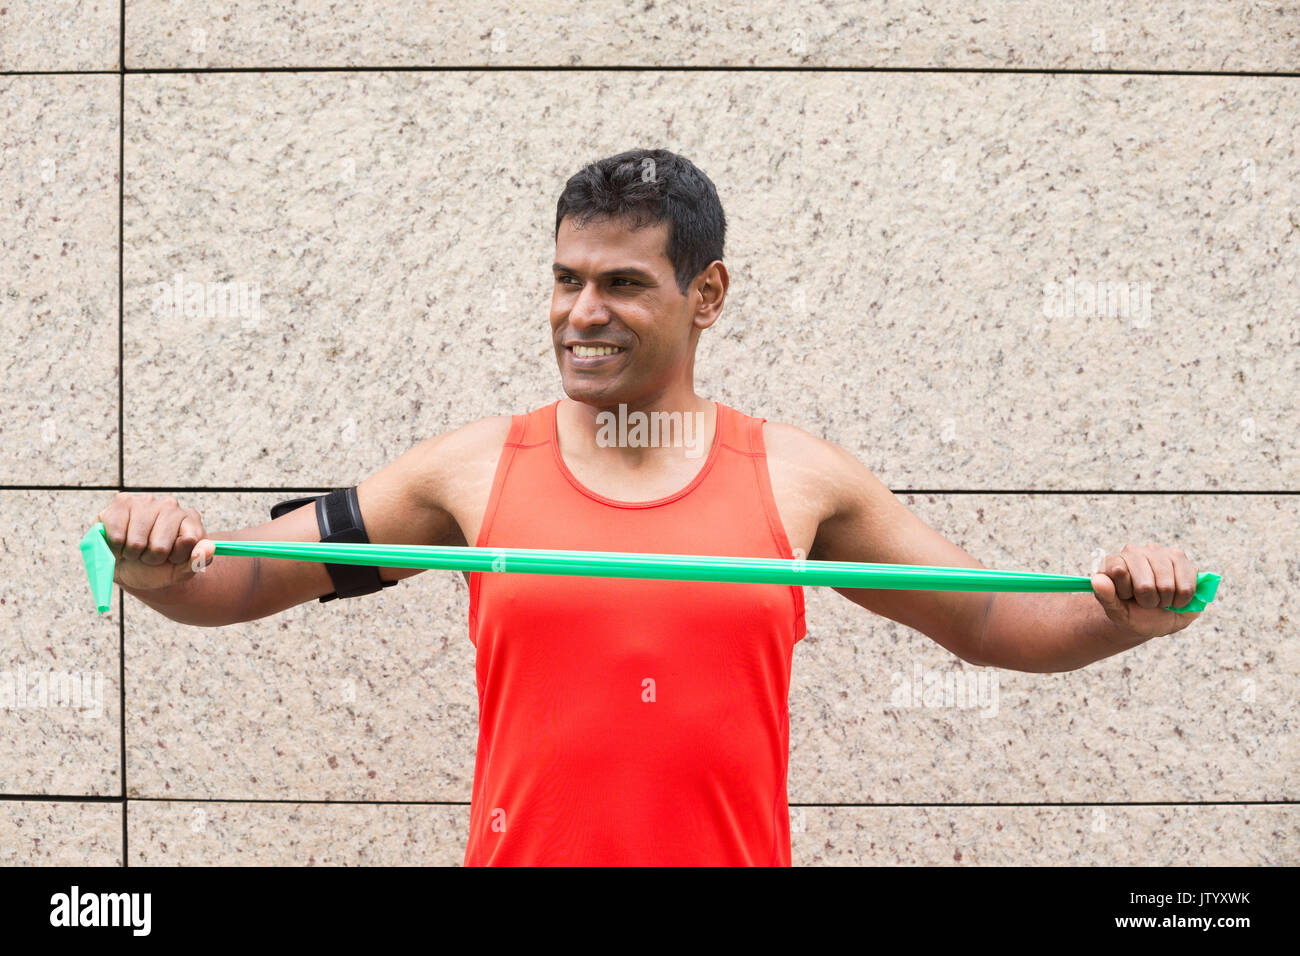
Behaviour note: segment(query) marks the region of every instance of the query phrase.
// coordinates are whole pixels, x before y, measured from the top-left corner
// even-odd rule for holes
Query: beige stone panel
[[[0,76],[0,377],[0,483],[26,485],[115,483],[118,470],[118,247],[119,79],[114,76]],[[0,51],[5,43],[4,17],[0,17]]]
[[[866,865],[1055,865],[1220,866],[1294,865],[1300,828],[1294,805],[1207,805],[1203,806],[795,807],[791,809],[793,863],[797,866]],[[256,804],[137,800],[130,803],[129,841],[132,866],[210,865],[460,865],[463,856],[469,808],[463,805],[328,804]]]
[[[268,618],[216,629],[177,624],[130,597],[126,611],[128,788],[130,797],[468,801],[477,735],[477,709],[473,649],[467,634],[468,590],[460,574],[424,572],[367,597],[319,603],[316,599]],[[291,490],[280,494],[178,494],[181,505],[198,509],[209,532],[255,525],[268,521],[271,504],[303,494]],[[215,561],[246,561],[250,559],[226,556]]]
[[[1259,4],[1198,0],[1176,4],[1095,0],[1064,4],[1043,0],[972,4],[949,0],[901,6],[881,0],[829,0],[821,3],[651,1],[631,4],[612,0],[464,4],[402,0],[383,4],[321,0],[225,0],[197,5],[181,0],[127,0],[127,58],[131,67],[461,65],[811,66],[929,68],[1248,70],[1287,71],[1300,64],[1300,9],[1293,0]]]
[[[537,407],[561,394],[548,328],[555,199],[580,163],[636,145],[667,145],[692,159],[716,181],[729,219],[731,288],[722,318],[702,339],[696,368],[700,391],[749,413],[796,423],[853,451],[893,489],[1289,489],[1299,480],[1300,301],[1296,158],[1300,101],[1295,84],[1266,78],[908,74],[469,73],[237,74],[127,78],[126,469],[128,484],[318,486],[355,481],[421,439],[486,415]],[[1100,318],[1083,290],[1106,291]]]
[[[119,70],[121,5],[113,0],[6,0],[0,11],[0,71],[24,71],[43,72],[56,71]]]
[[[121,795],[121,757],[120,609],[116,595],[110,613],[97,616],[78,543],[112,492],[0,491],[0,672],[0,794]]]
[[[1295,805],[1210,805],[1191,806],[813,807],[791,809],[793,865],[944,866],[1295,866],[1300,844],[1300,816]]]
[[[1076,671],[1048,675],[968,667],[920,633],[873,615],[824,589],[809,589],[809,637],[796,649],[792,684],[790,798],[795,803],[1286,800],[1294,791],[1294,657],[1294,505],[1287,496],[953,496],[905,500],[918,514],[992,568],[1085,574],[1095,554],[1152,538],[1184,548],[1201,567],[1224,575],[1219,598],[1188,630]],[[473,655],[464,626],[467,600],[456,576],[422,574],[365,599],[304,605],[269,619],[221,629],[187,628],[135,607],[128,611],[128,777],[133,795],[214,798],[468,800],[476,737]],[[210,528],[241,526],[259,518],[255,495],[195,498]],[[975,675],[974,696],[926,700],[924,686]],[[919,698],[899,696],[920,681]]]
[[[1185,551],[1198,568],[1223,575],[1217,598],[1188,628],[1080,669],[1063,673],[1039,674],[967,665],[921,633],[870,613],[825,588],[807,591],[809,634],[795,651],[791,695],[791,803],[919,803],[1192,802],[1294,799],[1297,788],[1296,679],[1300,666],[1296,629],[1300,617],[1297,502],[1294,496],[1134,495],[1061,496],[944,495],[901,498],[917,515],[992,569],[1087,575],[1094,559],[1149,540]]]
[[[122,866],[122,803],[54,801],[0,801],[0,866]]]
[[[264,804],[135,800],[130,803],[128,843],[133,866],[455,866],[463,861],[470,808],[459,805],[332,804]]]

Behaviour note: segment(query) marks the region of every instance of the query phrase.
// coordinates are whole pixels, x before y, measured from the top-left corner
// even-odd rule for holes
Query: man
[[[336,493],[313,509],[298,501],[269,523],[220,535],[207,534],[198,513],[167,497],[119,494],[99,516],[118,559],[116,578],[126,591],[178,622],[208,627],[261,618],[334,591],[350,597],[419,572],[407,569],[369,569],[370,585],[341,584],[339,567],[293,561],[227,560],[213,564],[213,539],[339,540],[331,525],[375,542],[706,554],[975,567],[981,563],[917,518],[850,453],[793,425],[767,422],[696,395],[692,368],[699,339],[720,317],[730,281],[722,257],[726,220],[713,183],[689,161],[665,150],[634,150],[588,165],[568,181],[557,205],[551,331],[566,398],[521,415],[486,418],[422,442],[358,485],[351,500]],[[790,864],[787,695],[793,646],[805,633],[802,589],[790,586],[470,573],[469,637],[475,644],[480,723],[466,864]],[[1093,595],[840,590],[852,602],[920,631],[971,664],[1040,672],[1071,670],[1187,626],[1199,615],[1167,611],[1192,599],[1197,570],[1181,550],[1128,544],[1092,577]]]

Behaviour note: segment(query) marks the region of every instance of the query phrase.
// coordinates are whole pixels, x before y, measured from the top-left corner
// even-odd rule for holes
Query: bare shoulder
[[[763,437],[769,458],[798,462],[811,455],[821,464],[831,464],[841,454],[848,454],[835,444],[817,436],[798,426],[784,422],[766,421],[763,426]]]
[[[793,547],[809,553],[824,522],[833,517],[838,509],[835,474],[839,467],[836,446],[795,425],[767,420],[763,425],[762,434],[766,455],[768,473],[777,509]]]
[[[865,465],[844,448],[792,424],[768,421],[763,425],[763,437],[774,482],[778,480],[806,495],[812,495],[827,504],[827,517],[849,489],[860,489],[863,481],[873,477]]]
[[[513,417],[507,414],[482,418],[468,423],[458,428],[432,437],[425,441],[431,451],[435,449],[440,457],[464,463],[488,455],[494,458],[501,450],[508,435]]]
[[[420,441],[357,485],[357,496],[371,540],[399,544],[462,544],[464,526],[470,521],[476,499],[486,500],[490,490],[494,468],[510,426],[510,416],[493,416]],[[383,569],[393,579],[410,575],[391,569]]]
[[[357,488],[368,531],[373,520],[377,522],[378,540],[403,542],[412,537],[419,543],[460,544],[472,539],[489,496],[497,462],[509,432],[511,415],[486,417],[420,441]]]
[[[856,456],[841,446],[793,425],[770,421],[764,425],[764,439],[767,446],[769,467],[774,493],[799,503],[816,517],[817,541],[815,549],[819,556],[830,556],[826,550],[840,528],[852,526],[860,541],[866,533],[896,519],[903,505],[884,483]],[[859,557],[846,559],[879,560]]]
[[[417,447],[431,481],[431,491],[453,494],[467,484],[477,486],[485,479],[490,483],[512,423],[512,415],[498,415],[478,419],[453,430],[428,438]]]

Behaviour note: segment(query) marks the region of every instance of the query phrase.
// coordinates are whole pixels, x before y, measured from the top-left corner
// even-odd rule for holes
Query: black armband
[[[369,543],[354,486],[335,490],[325,495],[301,497],[278,503],[271,508],[272,519],[314,501],[321,542]],[[318,598],[322,603],[330,600],[363,596],[393,585],[398,581],[381,581],[378,567],[370,566],[325,563],[325,567],[335,587],[335,592]]]

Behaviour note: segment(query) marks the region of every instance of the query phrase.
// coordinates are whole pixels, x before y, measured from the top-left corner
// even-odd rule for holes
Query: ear
[[[709,328],[718,318],[723,306],[729,284],[729,277],[725,265],[719,260],[714,260],[699,276],[688,291],[694,327],[701,330]]]

